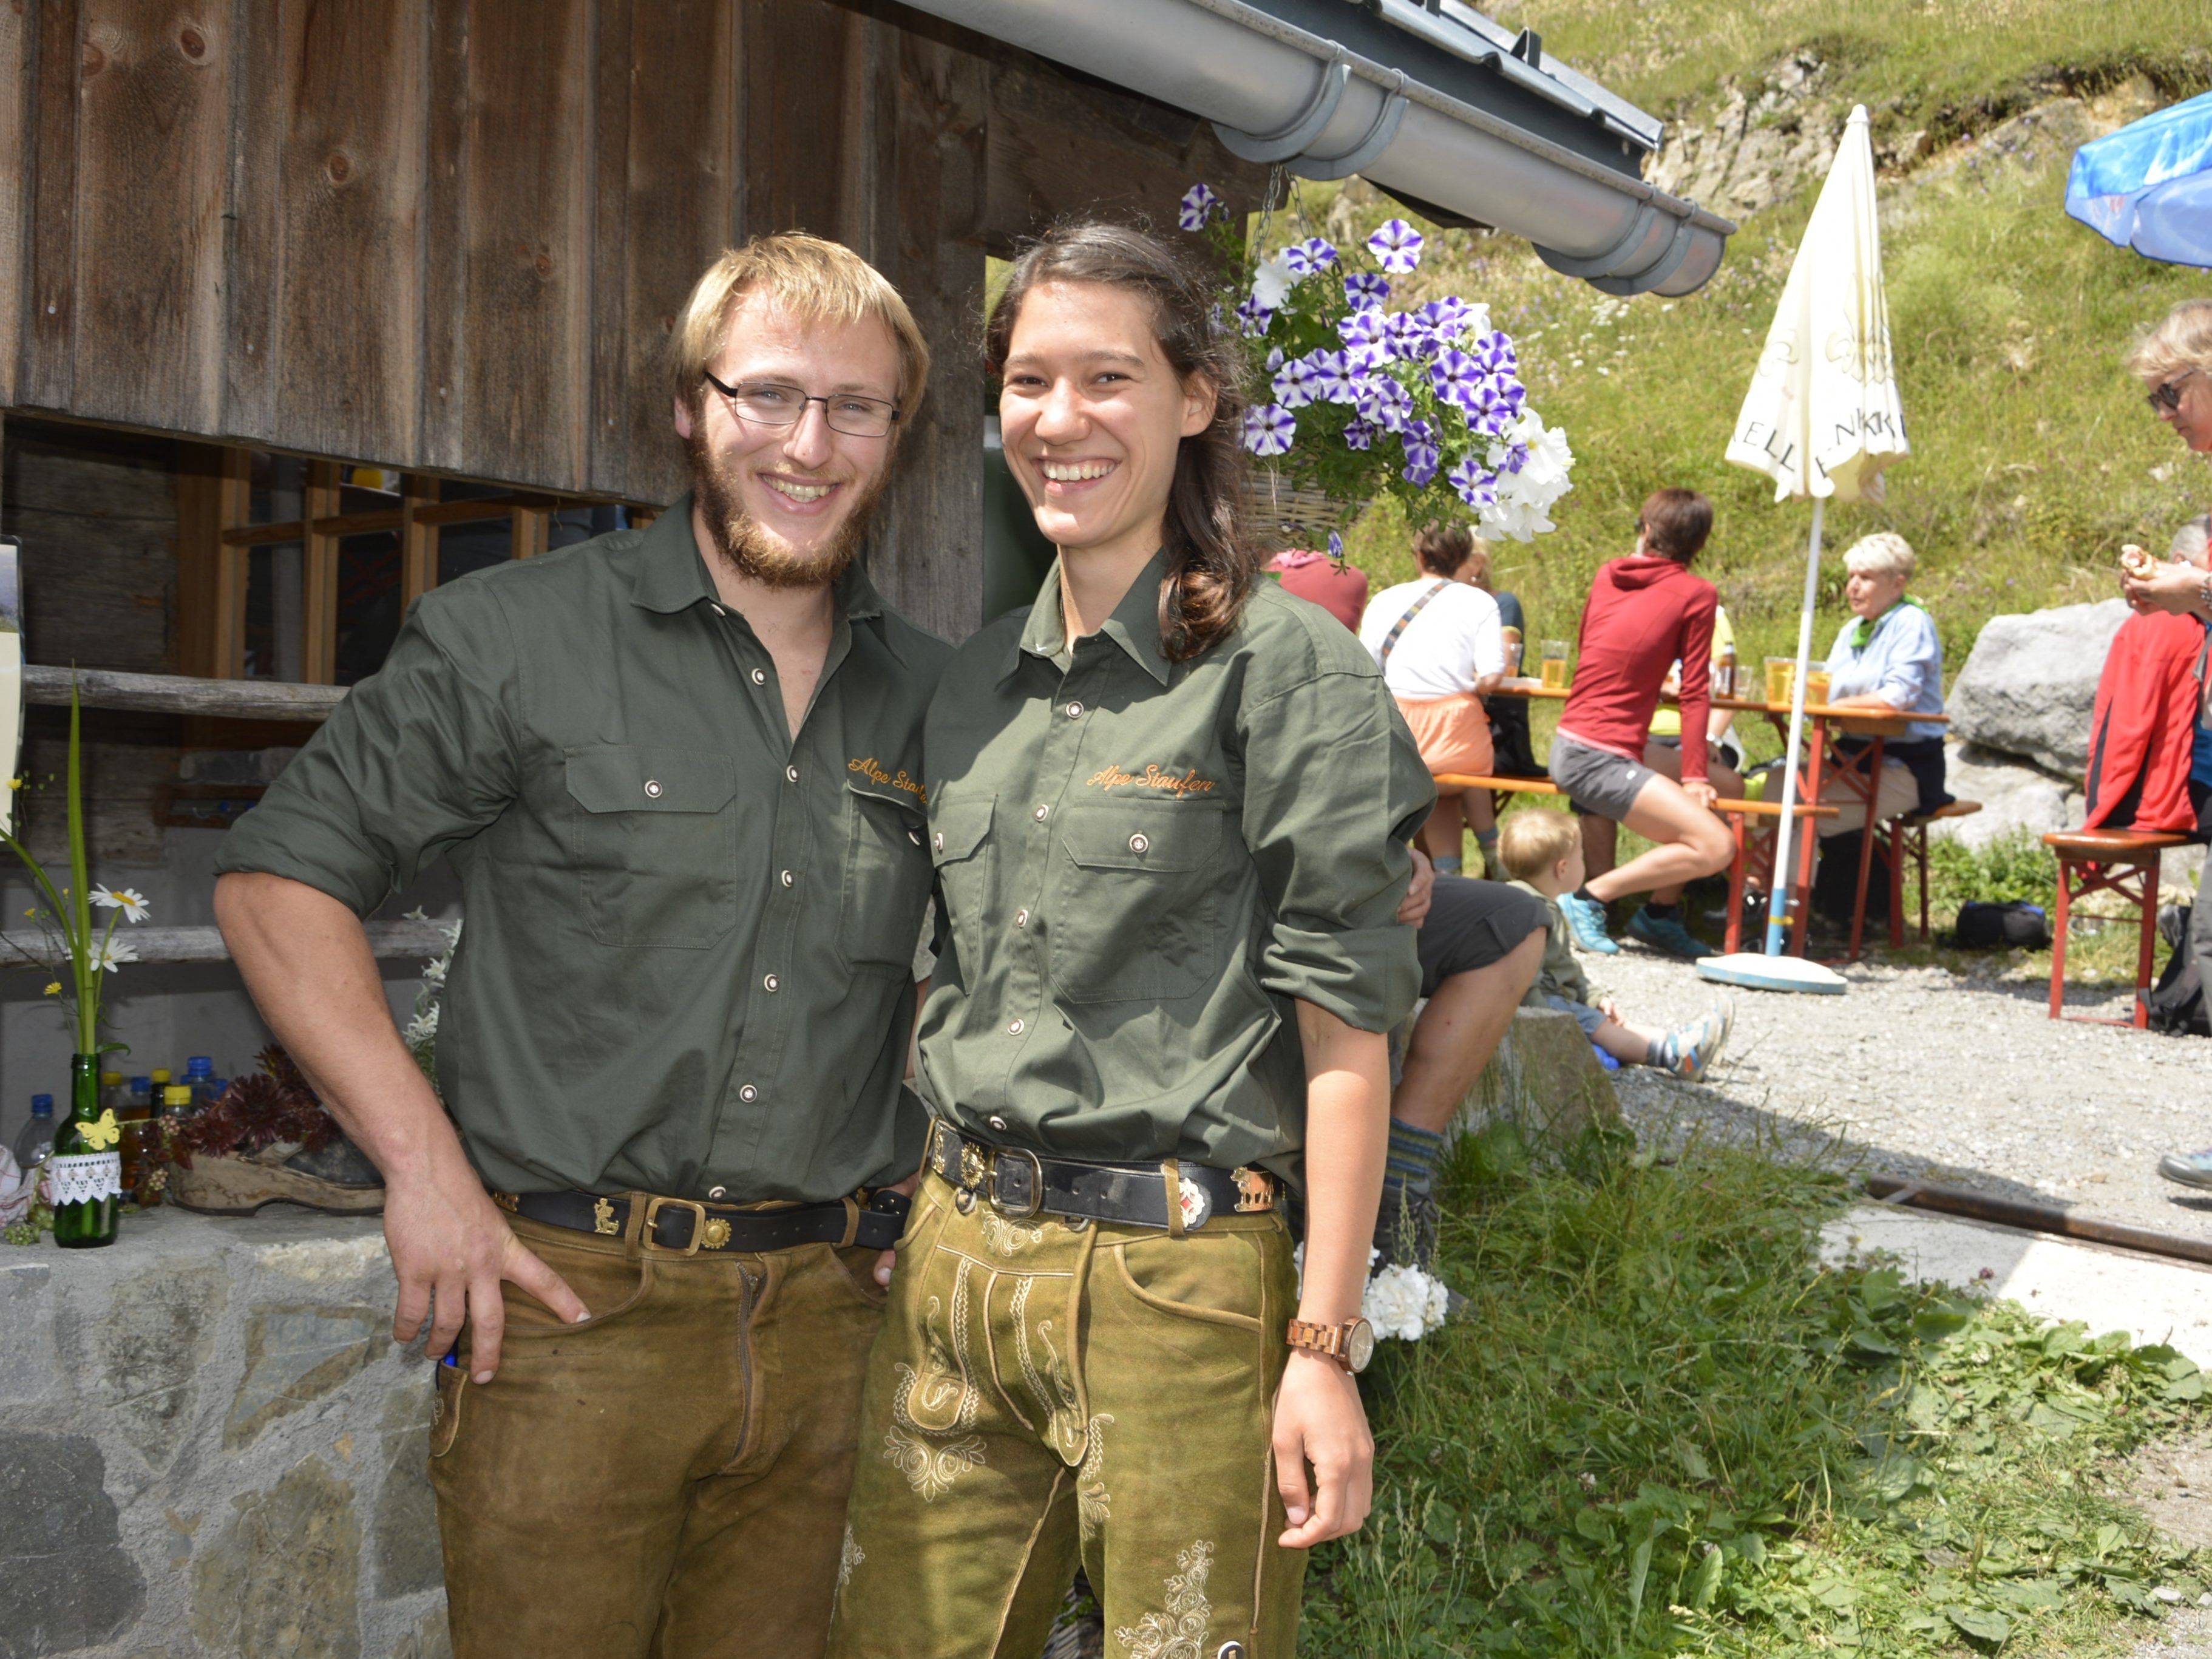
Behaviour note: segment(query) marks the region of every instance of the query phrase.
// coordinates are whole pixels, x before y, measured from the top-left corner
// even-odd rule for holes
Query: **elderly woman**
[[[1902,714],[1941,714],[1943,708],[1942,647],[1936,624],[1920,601],[1906,592],[1917,557],[1903,537],[1886,531],[1865,537],[1845,552],[1846,599],[1853,617],[1839,630],[1827,659],[1832,678],[1828,705]],[[1887,740],[1875,805],[1876,821],[1936,810],[1953,799],[1945,792],[1944,726],[1933,721],[1914,721],[1902,738]],[[1822,837],[1864,829],[1864,803],[1844,780],[1832,777],[1822,790],[1822,799],[1840,807],[1838,817],[1820,822]],[[1836,745],[1847,758],[1867,756],[1872,746],[1869,739],[1846,738]]]
[[[2150,408],[2195,454],[2212,453],[2212,299],[2179,303],[2137,345],[2124,365],[2143,386]],[[2123,593],[2136,612],[2162,611],[2189,616],[2212,626],[2212,576],[2204,567],[2203,542],[2192,521],[2174,541],[2174,562],[2157,565],[2143,576],[2123,575]],[[2198,713],[2188,791],[2202,830],[2212,830],[2212,726],[2204,711],[2205,685],[2197,687]],[[2189,946],[2199,966],[2212,961],[2212,860],[2208,860],[2191,918]],[[2194,1188],[2212,1188],[2212,1147],[2191,1153],[2166,1155],[2158,1164],[2160,1175]]]

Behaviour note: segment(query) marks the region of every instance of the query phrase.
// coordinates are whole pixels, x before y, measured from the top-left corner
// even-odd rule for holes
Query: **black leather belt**
[[[854,1200],[794,1206],[773,1210],[745,1209],[664,1196],[613,1197],[573,1192],[514,1194],[494,1191],[493,1199],[502,1209],[545,1224],[607,1237],[626,1237],[633,1208],[644,1207],[639,1240],[650,1249],[690,1255],[705,1251],[757,1254],[820,1243],[883,1249],[896,1245],[903,1230],[911,1200],[890,1190],[874,1193],[865,1207]]]
[[[940,1119],[933,1122],[927,1152],[928,1166],[957,1189],[957,1201],[963,1212],[984,1197],[1003,1215],[1019,1219],[1042,1214],[1104,1221],[1177,1232],[1196,1231],[1218,1212],[1265,1212],[1276,1207],[1277,1179],[1266,1170],[1246,1165],[1232,1170],[1181,1163],[1112,1164],[1045,1157],[1025,1149],[994,1147],[964,1137]]]

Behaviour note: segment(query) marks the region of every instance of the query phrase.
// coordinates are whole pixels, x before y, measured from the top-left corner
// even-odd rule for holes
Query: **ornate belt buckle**
[[[988,1173],[988,1164],[984,1150],[977,1145],[963,1140],[960,1146],[957,1185],[970,1191],[981,1188],[986,1182]]]
[[[1041,1161],[1037,1155],[1026,1148],[1000,1149],[993,1155],[990,1198],[994,1208],[1009,1218],[1024,1219],[1033,1218],[1041,1212],[1045,1193]],[[1021,1170],[1025,1176],[1026,1199],[1010,1201],[1006,1194],[1012,1182],[1008,1178]]]
[[[1267,1172],[1248,1165],[1237,1167],[1231,1172],[1238,1191],[1234,1210],[1239,1213],[1267,1212],[1273,1210],[1275,1200],[1273,1178]]]
[[[706,1240],[709,1219],[705,1206],[698,1201],[655,1195],[648,1198],[642,1225],[640,1243],[647,1251],[684,1256],[693,1256],[698,1254]],[[656,1221],[661,1210],[672,1206],[687,1209],[695,1214],[693,1234],[688,1247],[680,1250],[659,1245],[655,1237]],[[723,1223],[726,1239],[728,1224]]]

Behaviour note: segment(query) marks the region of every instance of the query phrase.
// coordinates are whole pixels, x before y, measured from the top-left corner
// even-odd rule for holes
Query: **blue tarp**
[[[2212,93],[2207,93],[2146,118],[2078,149],[2071,164],[2065,203],[2067,212],[2112,241],[2156,260],[2212,269]]]

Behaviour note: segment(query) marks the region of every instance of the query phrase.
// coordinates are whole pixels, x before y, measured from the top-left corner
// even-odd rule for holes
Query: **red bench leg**
[[[2161,865],[2155,853],[2149,863],[2142,866],[2138,967],[2132,1024],[2137,1029],[2148,1029],[2148,992],[2151,983],[2154,933]]]
[[[1733,954],[1741,950],[1747,865],[1747,819],[1737,814],[1732,818],[1734,849],[1730,869],[1729,896],[1727,928],[1724,943],[1727,952]]]
[[[2054,928],[2053,958],[2050,991],[2049,1017],[2054,1020],[2062,1018],[2064,965],[2069,929],[2073,865],[2062,857],[2059,862],[2059,879],[2056,895],[2057,912]]]
[[[1924,823],[1917,828],[1915,850],[1918,882],[1919,913],[1919,936],[1921,943],[1926,944],[1929,938],[1929,848],[1928,826]]]

